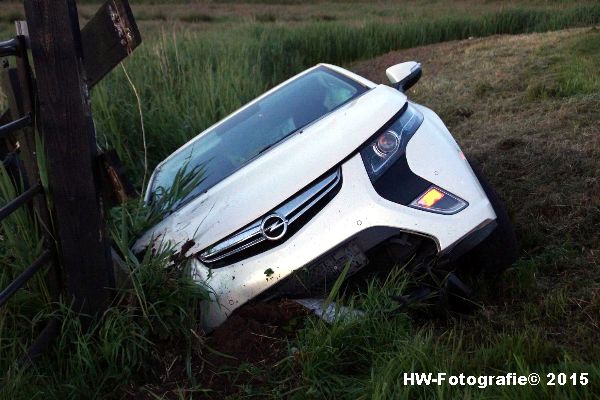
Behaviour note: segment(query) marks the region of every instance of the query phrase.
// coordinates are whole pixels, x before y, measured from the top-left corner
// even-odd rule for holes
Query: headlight
[[[406,145],[412,136],[423,122],[423,115],[415,108],[411,105],[407,103],[406,109],[397,120],[393,122],[390,126],[373,141],[366,146],[361,152],[362,157],[368,173],[373,183],[391,165],[405,152]]]

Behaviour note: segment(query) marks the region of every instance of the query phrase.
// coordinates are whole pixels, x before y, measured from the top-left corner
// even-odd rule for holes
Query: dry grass
[[[424,76],[408,95],[439,113],[470,158],[482,167],[489,179],[507,202],[521,239],[523,257],[517,270],[507,272],[502,282],[504,293],[484,309],[480,318],[467,323],[469,330],[476,326],[474,335],[494,338],[490,330],[530,329],[532,323],[542,327],[549,342],[587,358],[597,354],[597,344],[593,339],[600,326],[600,278],[598,271],[600,260],[600,197],[600,92],[584,85],[579,92],[568,93],[563,90],[581,73],[588,75],[587,83],[594,86],[594,70],[580,71],[578,63],[586,61],[586,48],[597,62],[599,30],[591,28],[530,35],[504,36],[440,44],[391,53],[365,63],[356,64],[352,69],[376,81],[385,82],[384,69],[396,63],[414,59],[423,63]],[[539,87],[552,89],[539,91]]]

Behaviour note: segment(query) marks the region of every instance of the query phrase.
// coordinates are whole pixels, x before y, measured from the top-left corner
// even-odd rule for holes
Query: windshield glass
[[[204,192],[283,139],[363,93],[368,89],[355,81],[324,67],[319,67],[280,88],[199,137],[182,151],[159,167],[155,173],[151,188],[151,195],[155,198],[175,184],[176,177],[183,174],[197,173],[202,175],[202,179],[195,189],[177,204],[180,204]]]

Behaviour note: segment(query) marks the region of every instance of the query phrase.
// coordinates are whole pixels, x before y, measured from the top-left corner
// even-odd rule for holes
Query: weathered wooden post
[[[75,0],[25,0],[25,8],[29,32],[29,37],[37,84],[41,133],[46,152],[50,194],[54,207],[55,221],[58,237],[59,257],[76,310],[92,314],[104,310],[110,300],[110,288],[114,286],[114,281],[109,246],[101,203],[99,185],[100,174],[95,160],[97,155],[96,137],[91,114],[89,93],[84,66],[82,42]]]
[[[52,293],[58,295],[62,290],[60,270],[65,276],[75,310],[91,315],[104,311],[110,300],[114,277],[102,206],[100,163],[109,165],[110,182],[117,187],[118,197],[127,198],[133,191],[120,176],[119,165],[106,153],[101,161],[98,157],[95,132],[90,109],[89,89],[98,82],[141,43],[141,38],[127,0],[107,0],[81,32],[79,26],[75,0],[25,0],[27,21],[16,22],[17,34],[15,38],[0,42],[0,57],[15,57],[15,67],[4,61],[0,79],[9,103],[9,109],[0,114],[0,140],[6,139],[6,144],[0,142],[0,152],[12,155],[6,160],[23,160],[14,166],[14,177],[28,179],[22,186],[22,193],[0,207],[0,220],[4,219],[20,207],[33,203],[33,209],[46,237],[44,248],[39,256],[4,288],[0,288],[0,307],[4,306],[37,272],[49,265],[53,267],[48,279]],[[60,330],[60,321],[52,318],[19,361],[21,365],[30,363],[47,347]],[[36,128],[41,135],[47,166],[48,183],[46,189],[42,186],[38,167],[34,132]],[[33,79],[28,56],[29,45],[36,71]],[[50,197],[52,206],[48,209],[45,195]],[[61,263],[56,263],[56,252]]]

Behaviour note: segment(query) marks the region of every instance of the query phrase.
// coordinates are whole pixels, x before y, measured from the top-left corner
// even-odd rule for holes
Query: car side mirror
[[[418,82],[422,74],[421,65],[420,63],[413,61],[401,63],[388,68],[386,74],[392,86],[402,92],[404,92]]]

